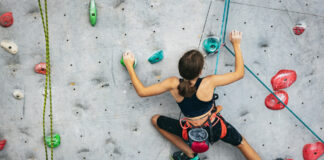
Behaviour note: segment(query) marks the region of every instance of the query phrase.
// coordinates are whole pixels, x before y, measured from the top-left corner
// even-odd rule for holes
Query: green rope
[[[48,23],[47,4],[47,0],[44,0],[45,10],[45,22],[44,19],[43,11],[42,7],[41,2],[42,1],[38,0],[39,7],[42,21],[45,38],[46,46],[46,74],[45,91],[43,109],[43,138],[46,160],[48,160],[48,156],[46,143],[45,138],[46,137],[45,130],[45,118],[46,104],[48,92],[47,88],[49,91],[50,111],[50,127],[51,145],[51,160],[53,160],[53,121],[52,116],[53,118],[52,109],[52,101],[51,82],[51,73],[50,60],[49,41],[49,34]]]

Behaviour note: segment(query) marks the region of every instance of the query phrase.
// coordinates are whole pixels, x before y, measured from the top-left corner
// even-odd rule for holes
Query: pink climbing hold
[[[265,102],[266,107],[272,110],[280,110],[284,108],[285,106],[272,94],[270,94],[266,97]],[[287,105],[288,103],[288,95],[285,91],[281,90],[280,91],[276,91],[275,94],[279,99]]]
[[[6,142],[5,138],[4,140],[1,140],[0,143],[0,151],[3,150],[4,147],[6,143]]]
[[[304,160],[317,160],[324,152],[324,144],[321,142],[315,142],[317,143],[307,144],[303,147],[303,154]]]
[[[306,28],[306,24],[304,23],[298,23],[294,28],[293,26],[293,31],[295,34],[296,35],[300,35],[304,32]]]
[[[46,75],[46,63],[42,62],[38,64],[37,64],[34,69],[36,73],[42,74]]]
[[[4,14],[0,16],[0,25],[4,27],[8,27],[12,25],[14,21],[12,14],[12,12],[6,12],[8,13],[4,13]]]
[[[286,88],[290,86],[296,81],[297,77],[297,75],[295,71],[293,70],[280,70],[276,75],[272,77],[271,82],[272,86],[275,91]]]

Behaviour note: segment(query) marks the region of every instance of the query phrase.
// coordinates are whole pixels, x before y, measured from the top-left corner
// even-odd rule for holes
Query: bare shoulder
[[[171,87],[172,88],[177,88],[177,86],[178,86],[180,82],[179,83],[179,78],[175,76],[174,76],[167,78],[165,81],[169,82],[168,83]]]

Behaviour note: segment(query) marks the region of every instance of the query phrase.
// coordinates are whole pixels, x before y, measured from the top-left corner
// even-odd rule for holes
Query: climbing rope
[[[266,85],[265,84],[262,80],[255,75],[252,70],[250,70],[245,64],[244,66],[260,83],[274,96],[275,96],[278,101],[286,107],[284,108],[287,108],[289,112],[305,126],[311,133],[323,143],[324,143],[324,142],[310,127],[298,116],[280,99],[277,95],[275,95],[273,91]],[[235,53],[232,51],[225,45],[225,47],[235,58]]]
[[[47,0],[44,0],[45,11],[45,22],[43,12],[42,5],[40,0],[38,0],[38,3],[40,11],[43,27],[45,37],[46,47],[46,71],[45,90],[44,100],[43,109],[43,138],[46,160],[48,160],[48,156],[46,143],[45,136],[45,118],[46,104],[48,92],[47,88],[48,90],[49,88],[49,92],[50,112],[50,127],[51,145],[51,160],[53,160],[53,133],[52,116],[53,118],[52,109],[52,101],[51,82],[51,74],[50,61],[49,42],[49,34],[48,23],[47,4]]]
[[[225,42],[226,31],[228,18],[228,14],[230,2],[230,0],[225,0],[225,2],[224,6],[222,22],[220,36],[220,40],[219,40],[222,47]],[[214,74],[217,74],[219,58],[220,50],[221,47],[219,47],[216,51],[217,55],[216,64],[214,72]],[[214,92],[215,94],[216,89],[215,87]],[[224,33],[223,31],[224,28]]]

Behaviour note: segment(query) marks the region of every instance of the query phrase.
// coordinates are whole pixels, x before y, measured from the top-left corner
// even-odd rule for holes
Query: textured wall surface
[[[150,123],[151,116],[157,113],[177,118],[180,111],[170,93],[148,98],[139,98],[131,85],[129,76],[119,62],[122,53],[127,50],[133,51],[137,57],[138,63],[136,70],[139,77],[146,86],[174,75],[178,76],[177,63],[180,56],[187,50],[199,47],[200,40],[210,36],[219,36],[224,1],[211,0],[147,0],[143,1],[127,0],[97,0],[98,18],[97,25],[93,28],[89,22],[88,12],[89,0],[61,0],[49,1],[48,8],[51,52],[54,132],[60,134],[62,141],[60,146],[54,149],[54,158],[60,160],[136,159],[141,160],[156,159],[160,160],[167,159],[169,155],[177,149],[159,135]],[[321,70],[324,66],[324,8],[322,0],[236,0],[231,2],[227,32],[237,29],[243,32],[242,49],[245,63],[270,87],[270,79],[281,69],[294,69],[298,76],[297,81],[290,87],[284,90],[289,94],[288,106],[300,116],[320,137],[324,138],[324,102],[323,97],[324,93],[324,74]],[[42,139],[42,109],[45,77],[33,71],[35,64],[45,61],[45,41],[37,1],[25,0],[0,0],[0,13],[12,11],[15,19],[14,24],[8,28],[0,27],[0,40],[13,40],[19,47],[19,52],[13,56],[0,47],[0,139],[7,139],[7,144],[0,154],[0,160],[22,160],[26,159],[39,160],[45,157]],[[284,158],[302,159],[302,149],[304,144],[319,141],[286,110],[274,111],[267,109],[264,104],[264,99],[269,93],[247,70],[244,79],[230,85],[217,88],[220,97],[217,103],[224,106],[222,113],[225,118],[236,127],[261,156],[265,160]],[[216,142],[207,153],[200,155],[207,159],[235,160],[244,159],[238,149],[222,142]],[[218,73],[222,74],[234,70],[234,59],[223,47],[221,50]],[[161,62],[152,65],[146,59],[159,49],[164,49],[165,57]],[[207,56],[203,75],[213,74],[216,56]],[[300,21],[304,21],[307,25],[306,31],[297,37],[291,29]],[[11,93],[16,89],[22,89],[25,94],[24,100],[16,100]],[[47,133],[49,133],[49,122],[47,118]],[[210,11],[206,18],[209,5]]]

